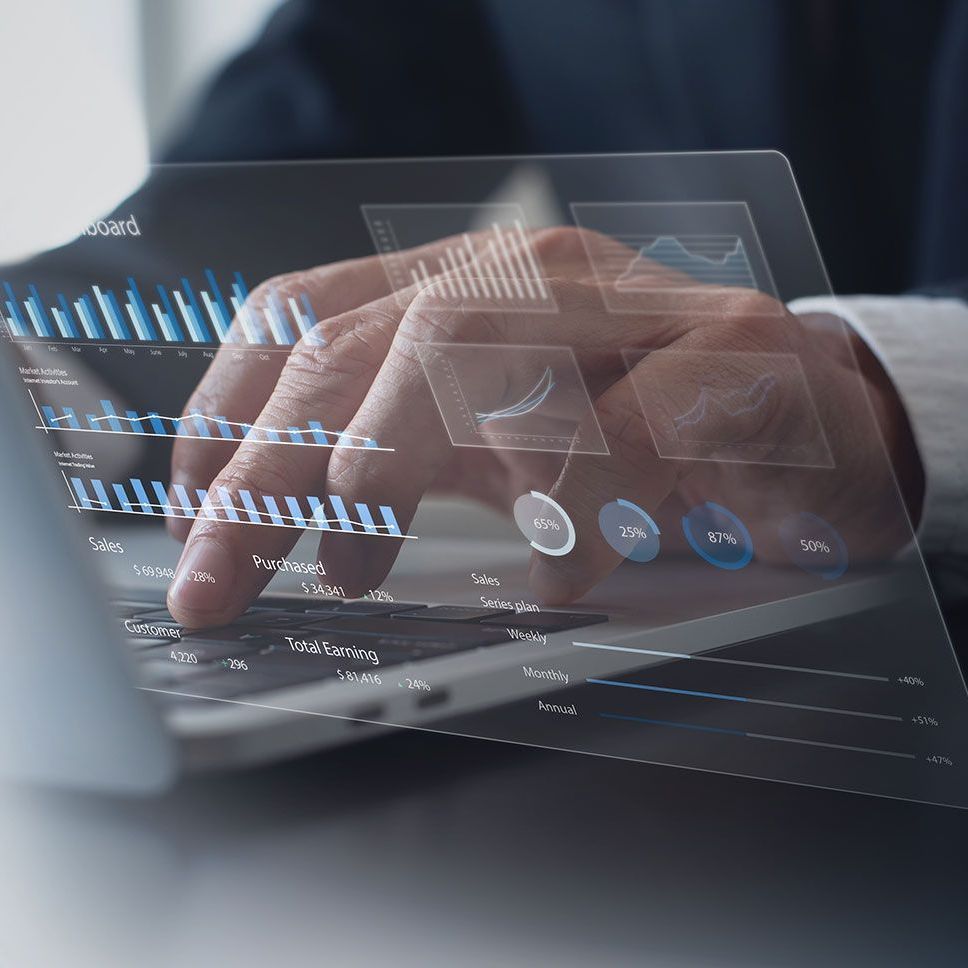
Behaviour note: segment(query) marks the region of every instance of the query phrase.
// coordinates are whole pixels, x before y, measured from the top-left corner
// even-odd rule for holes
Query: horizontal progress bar
[[[900,722],[904,721],[903,717],[895,715],[881,714],[838,708],[802,704],[785,701],[771,700],[683,689],[592,678],[586,678],[587,683],[601,685],[635,689],[663,693],[668,693],[694,697],[788,708]]]
[[[353,534],[362,536],[381,537],[409,540],[417,540],[417,535],[384,533],[380,531],[359,530],[347,531],[313,526],[308,522],[319,520],[308,516],[306,525],[279,523],[268,521],[253,521],[249,519],[230,520],[221,518],[215,519],[205,516],[197,515],[204,520],[218,520],[233,524],[275,527],[294,528],[304,531],[310,530],[336,534]],[[90,507],[81,506],[75,503],[67,505],[68,509],[80,512],[90,511],[121,514],[138,514],[148,516],[156,516],[149,512],[137,509],[138,505],[126,510],[110,507],[100,507],[92,506],[96,503],[93,499]],[[347,519],[326,519],[325,523],[341,524],[346,523],[361,527],[360,523]],[[183,513],[160,516],[192,519],[188,515]],[[231,506],[231,510],[248,514],[248,508]],[[184,510],[175,505],[171,505],[172,510]],[[268,512],[257,511],[256,513],[268,515]],[[212,507],[227,507],[222,504]],[[155,508],[161,505],[150,505]]]
[[[35,429],[56,432],[91,433],[109,433],[113,435],[127,435],[139,437],[164,437],[180,439],[205,440],[224,443],[233,441],[237,443],[249,442],[298,446],[346,449],[355,449],[380,452],[395,452],[395,448],[341,443],[319,443],[308,441],[276,440],[261,438],[207,437],[198,434],[150,433],[140,433],[135,431],[97,430],[89,428],[74,428],[67,426],[58,427],[45,425],[36,425]],[[289,430],[277,432],[289,434]],[[126,419],[120,416],[116,419]]]
[[[640,654],[668,658],[736,665],[748,667],[830,676],[888,683],[891,681],[889,677],[816,668],[802,667],[720,657],[632,647],[573,641],[574,647]]]
[[[766,734],[756,733],[726,728],[644,718],[640,717],[608,713],[598,713],[601,718],[682,729],[730,735],[745,738],[797,744],[823,748],[865,753],[913,760],[917,759],[917,754],[832,743]]]

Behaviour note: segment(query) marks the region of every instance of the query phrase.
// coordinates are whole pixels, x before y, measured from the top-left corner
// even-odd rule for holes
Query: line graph
[[[720,389],[701,383],[698,397],[694,405],[685,412],[672,418],[675,429],[681,433],[689,428],[701,426],[715,410],[728,417],[739,417],[759,410],[765,403],[776,386],[777,382],[775,375],[770,372],[759,377],[749,388],[731,389]]]
[[[56,431],[165,437],[186,437],[214,441],[255,441],[260,443],[335,448],[363,449],[375,451],[393,452],[393,448],[381,447],[373,438],[349,433],[344,430],[327,430],[320,421],[308,421],[306,426],[271,427],[230,420],[224,416],[206,414],[196,409],[177,416],[152,411],[142,414],[132,410],[119,410],[112,401],[105,399],[99,401],[101,413],[78,413],[77,407],[38,404],[31,392],[30,397],[42,422],[35,428],[47,432]]]
[[[662,349],[657,350],[623,349],[630,381],[650,430],[657,453],[661,458],[830,468],[836,465],[803,364],[796,353]]]
[[[749,312],[766,316],[781,316],[784,310],[749,207],[744,201],[610,201],[570,203],[576,225],[587,231],[582,240],[609,312],[663,315],[670,312],[708,312],[717,308],[725,287],[760,291],[774,299],[753,301]]]
[[[309,495],[301,499],[293,496],[256,495],[244,488],[233,492],[219,485],[213,492],[200,488],[191,489],[181,484],[171,484],[171,494],[163,482],[131,478],[126,482],[106,483],[100,479],[63,476],[71,496],[70,510],[91,511],[194,519],[200,517],[243,524],[306,529],[415,540],[416,536],[402,533],[391,506],[378,505],[378,520],[367,504],[358,502],[353,505],[356,517],[351,516],[342,498],[332,495],[322,498]]]
[[[617,235],[616,240],[638,251],[615,281],[615,288],[621,291],[648,291],[656,289],[682,288],[682,283],[670,285],[668,274],[661,272],[663,268],[685,274],[700,284],[719,286],[734,286],[753,289],[757,286],[743,240],[735,235],[660,235],[656,237],[629,236]]]
[[[609,453],[576,359],[571,347],[498,344],[422,343],[416,348],[443,422],[454,446],[603,454]]]
[[[478,424],[525,415],[539,408],[556,386],[551,368],[547,367],[544,373],[532,389],[518,402],[502,409],[489,412],[476,412],[475,417]]]

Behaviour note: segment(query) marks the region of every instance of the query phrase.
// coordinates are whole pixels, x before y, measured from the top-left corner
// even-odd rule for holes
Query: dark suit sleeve
[[[383,0],[351,3],[340,0],[289,0],[272,16],[255,43],[228,63],[207,90],[188,124],[168,152],[164,161],[274,160],[337,157],[386,157],[512,153],[524,150],[521,129],[506,78],[507,74],[485,14],[476,2],[445,0]]]

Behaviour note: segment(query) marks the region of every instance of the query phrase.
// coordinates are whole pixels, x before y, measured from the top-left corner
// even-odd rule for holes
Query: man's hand
[[[321,322],[287,354],[240,353],[226,343],[186,407],[266,428],[305,426],[310,419],[394,448],[380,453],[337,447],[271,446],[256,440],[199,443],[188,436],[176,440],[171,481],[219,494],[340,495],[346,504],[391,505],[405,531],[425,493],[447,489],[509,511],[518,495],[538,489],[566,508],[575,526],[576,546],[566,557],[533,554],[530,579],[533,592],[547,603],[567,603],[585,594],[623,561],[598,532],[599,508],[620,496],[646,508],[688,506],[715,497],[772,532],[792,504],[836,519],[855,560],[883,556],[903,539],[883,509],[893,487],[869,407],[892,419],[881,388],[858,371],[845,329],[838,322],[807,326],[768,296],[749,290],[705,287],[656,265],[652,289],[625,295],[631,311],[608,313],[602,290],[616,281],[594,276],[588,257],[620,245],[602,236],[564,227],[536,233],[528,240],[547,273],[558,312],[528,314],[443,298],[438,287],[390,293],[379,258],[350,261],[286,276],[271,283],[282,295],[307,293]],[[520,366],[512,360],[498,372],[480,371],[481,385],[498,406],[527,386],[525,362],[546,347],[570,347],[584,379],[609,454],[553,454],[519,450],[454,447],[441,419],[419,353],[425,343],[520,347]],[[169,609],[184,624],[195,627],[227,623],[252,603],[272,574],[249,567],[252,554],[274,559],[289,553],[300,531],[288,528],[238,526],[223,516],[195,518],[169,596]],[[379,586],[392,566],[402,543],[331,531],[321,536],[320,557],[350,596]],[[756,543],[760,559],[785,561],[779,537]],[[186,538],[187,519],[168,519],[176,536]],[[192,582],[191,571],[215,574],[215,584]],[[422,251],[428,263],[445,240]],[[266,287],[252,294],[256,308],[265,297]]]

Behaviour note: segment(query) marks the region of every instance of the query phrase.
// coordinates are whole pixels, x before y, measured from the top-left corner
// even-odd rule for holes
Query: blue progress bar
[[[586,682],[590,683],[664,693],[670,693],[689,696],[739,702],[750,702],[748,698],[738,696],[650,685],[645,685],[618,681],[587,678]]]
[[[732,729],[699,725],[645,718],[641,717],[607,713],[599,713],[600,718],[625,721],[683,729],[732,735],[746,738],[749,734],[745,732]]]

